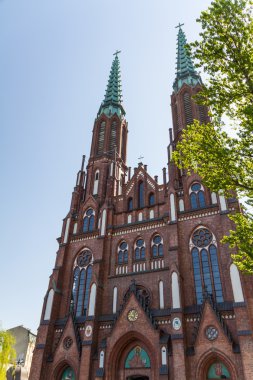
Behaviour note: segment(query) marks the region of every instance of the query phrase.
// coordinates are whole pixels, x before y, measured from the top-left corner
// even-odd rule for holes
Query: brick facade
[[[171,154],[187,121],[184,93],[195,94],[202,87],[184,84],[179,91],[172,94],[173,134],[168,149],[169,181],[164,168],[162,185],[148,174],[146,166],[140,163],[133,173],[126,165],[127,123],[123,113],[110,115],[103,111],[95,120],[91,150],[86,172],[84,170],[84,161],[78,174],[69,212],[64,220],[55,266],[51,275],[42,313],[30,376],[30,380],[68,379],[91,380],[125,380],[140,379],[201,380],[213,377],[208,372],[214,363],[218,376],[224,365],[233,380],[253,380],[253,341],[252,337],[253,307],[253,278],[240,275],[233,279],[231,273],[232,262],[228,248],[220,243],[221,237],[234,227],[227,216],[240,208],[235,198],[225,199],[201,185],[201,179],[195,174],[189,176],[177,169],[171,161]],[[200,229],[208,230],[217,253],[217,263],[209,260],[208,272],[213,284],[207,285],[204,267],[204,255],[201,259],[202,302],[198,302],[196,291],[196,275],[193,264],[193,234]],[[190,191],[193,184],[200,184],[204,199],[199,207],[192,208]],[[199,119],[204,116],[208,122],[207,110],[201,110],[191,101],[192,117]],[[218,297],[218,288],[215,284],[214,270],[221,276],[222,302]],[[114,150],[110,151],[111,128],[114,121],[116,126]],[[146,254],[136,252],[138,239],[142,241]],[[160,236],[162,248],[153,249],[155,236]],[[211,247],[210,242],[198,247],[201,255]],[[62,377],[67,367],[71,369],[72,377]],[[94,217],[94,223],[86,213],[90,208]],[[125,241],[126,245],[120,258],[120,247]],[[102,135],[103,145],[99,151],[98,145]],[[134,356],[126,366],[127,355]],[[88,276],[89,266],[92,273],[89,281]],[[75,281],[74,270],[79,276]],[[104,130],[99,131],[104,121]],[[242,286],[242,293],[236,293]],[[206,335],[211,330],[211,338]]]

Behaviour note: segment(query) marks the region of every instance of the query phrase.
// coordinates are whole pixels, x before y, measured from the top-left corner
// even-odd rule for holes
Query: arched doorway
[[[158,352],[149,340],[144,336],[138,332],[131,332],[121,337],[114,346],[114,348],[106,361],[106,380],[116,379],[119,380],[156,380],[159,376],[159,356],[160,352]]]

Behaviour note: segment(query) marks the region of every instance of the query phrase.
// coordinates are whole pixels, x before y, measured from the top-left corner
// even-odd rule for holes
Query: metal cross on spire
[[[116,50],[116,52],[112,55],[116,55],[116,56],[120,53],[122,52],[118,50]]]
[[[141,156],[137,158],[139,159],[137,160],[141,160],[145,157]]]
[[[180,23],[176,26],[174,27],[177,28],[182,28],[180,27],[184,25],[184,23],[180,24]]]

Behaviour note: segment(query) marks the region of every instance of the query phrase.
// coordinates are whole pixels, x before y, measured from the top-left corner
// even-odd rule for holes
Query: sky
[[[36,333],[40,320],[42,305],[56,256],[57,246],[56,238],[60,236],[63,220],[69,209],[71,196],[83,154],[89,157],[93,123],[104,95],[114,52],[119,48],[122,76],[123,98],[129,132],[128,139],[128,166],[137,167],[139,156],[144,156],[143,163],[148,165],[148,171],[152,176],[157,175],[162,182],[162,169],[167,163],[168,129],[172,127],[170,101],[175,73],[177,24],[181,21],[189,43],[198,38],[200,26],[196,21],[201,11],[207,8],[212,0],[130,0],[126,1],[108,0],[0,0],[0,125],[2,136],[0,143],[1,181],[0,192],[2,216],[0,220],[1,241],[0,250],[0,322],[4,330],[21,324]]]

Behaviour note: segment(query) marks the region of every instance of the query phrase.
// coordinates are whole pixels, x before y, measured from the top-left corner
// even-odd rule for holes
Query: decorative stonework
[[[73,339],[70,337],[66,337],[63,342],[63,346],[65,350],[67,350],[71,347],[73,343]]]
[[[92,334],[92,330],[93,332],[92,326],[88,325],[85,329],[85,335],[86,337],[90,337]]]
[[[85,267],[91,262],[92,256],[91,252],[87,250],[85,250],[81,252],[78,256],[77,261],[77,265],[80,267]]]
[[[137,310],[133,309],[131,309],[128,313],[127,317],[130,322],[132,322],[136,321],[138,317],[138,313]]]
[[[181,326],[181,322],[180,318],[176,317],[175,317],[172,322],[173,329],[177,331],[180,330]]]
[[[217,339],[218,335],[218,330],[213,326],[208,326],[205,331],[205,334],[208,340],[213,341],[216,339]]]

